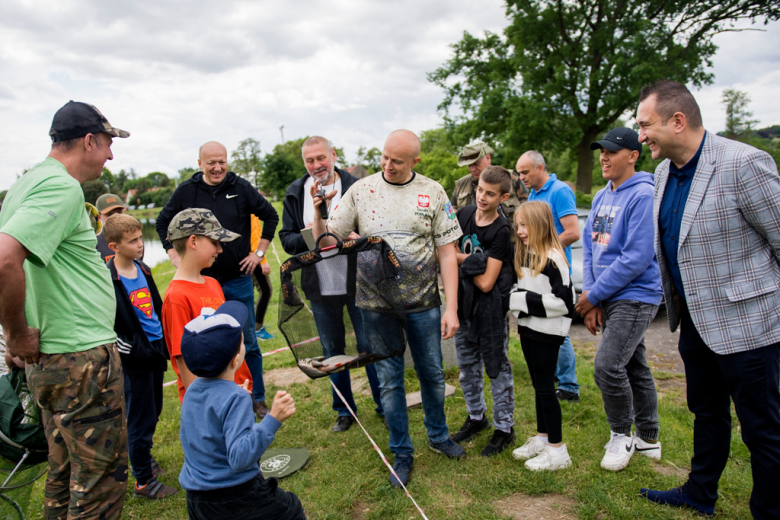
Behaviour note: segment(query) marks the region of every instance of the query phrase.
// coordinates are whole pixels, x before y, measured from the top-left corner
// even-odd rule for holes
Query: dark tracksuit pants
[[[163,370],[147,373],[125,373],[125,399],[127,419],[128,447],[128,453],[133,475],[139,486],[145,485],[152,477],[152,460],[151,451],[153,437],[163,404]]]

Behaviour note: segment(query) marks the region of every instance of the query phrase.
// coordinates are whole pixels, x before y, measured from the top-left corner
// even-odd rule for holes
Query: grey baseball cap
[[[168,240],[171,241],[188,237],[192,235],[203,236],[222,242],[231,242],[241,237],[241,235],[223,228],[211,210],[200,208],[190,208],[182,211],[175,215],[168,227]]]
[[[493,149],[481,140],[475,140],[463,147],[462,151],[458,157],[457,162],[458,166],[467,166],[474,163],[486,155],[494,153]]]

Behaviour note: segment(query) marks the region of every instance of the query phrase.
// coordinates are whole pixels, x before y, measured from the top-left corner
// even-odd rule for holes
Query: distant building
[[[131,189],[127,191],[127,193],[125,203],[129,205],[134,198],[135,198],[138,191],[138,189]],[[146,190],[148,192],[155,192],[161,189],[160,187],[153,187]]]
[[[366,177],[370,175],[366,168],[361,165],[356,165],[348,168],[347,167],[347,171],[352,175],[356,177],[361,179]]]

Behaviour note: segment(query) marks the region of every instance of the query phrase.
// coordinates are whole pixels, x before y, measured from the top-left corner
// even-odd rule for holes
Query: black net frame
[[[320,248],[288,258],[280,267],[281,291],[278,310],[278,326],[296,360],[298,367],[313,380],[350,369],[362,367],[380,360],[404,355],[406,342],[404,338],[390,346],[384,341],[366,342],[364,352],[359,352],[356,338],[346,307],[342,311],[345,334],[343,346],[329,345],[330,356],[326,359],[321,338],[314,319],[311,300],[330,306],[334,300],[327,299],[333,295],[353,297],[358,308],[404,317],[403,304],[396,286],[402,270],[401,264],[392,249],[382,238],[374,236],[343,241],[331,233],[326,233],[317,238],[317,245],[326,236],[335,237],[337,245]]]
[[[3,419],[0,423],[0,481],[0,517],[24,519],[31,504],[32,484],[44,474],[48,467],[48,447],[43,430],[41,413],[27,385],[23,369],[14,368],[11,373],[2,376],[10,384],[10,388],[18,398],[18,405],[14,407],[8,403],[2,407]],[[13,429],[8,430],[9,425],[15,425],[16,430],[21,428],[25,431],[20,432]],[[5,415],[13,408],[11,415]]]

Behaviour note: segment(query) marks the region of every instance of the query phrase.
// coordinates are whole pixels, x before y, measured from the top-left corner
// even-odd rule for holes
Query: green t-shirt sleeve
[[[51,260],[61,242],[72,233],[79,222],[79,211],[86,218],[83,193],[78,184],[56,179],[48,179],[29,191],[22,202],[0,231],[11,236],[21,243],[31,254],[28,258],[34,265],[45,268]]]

